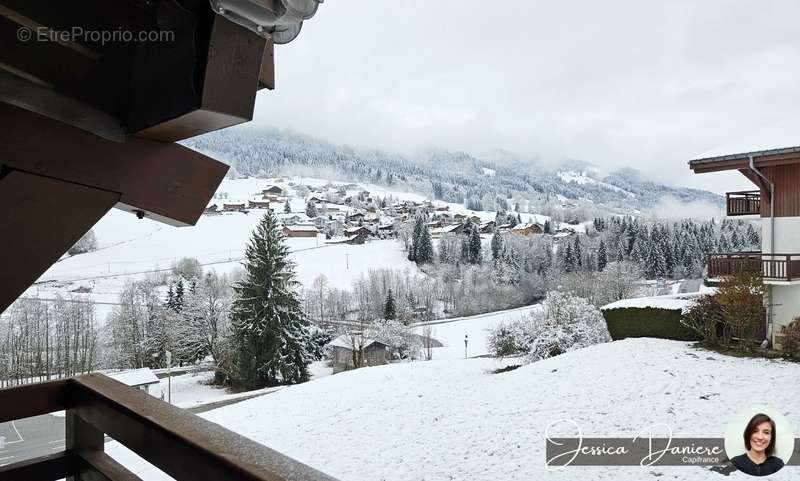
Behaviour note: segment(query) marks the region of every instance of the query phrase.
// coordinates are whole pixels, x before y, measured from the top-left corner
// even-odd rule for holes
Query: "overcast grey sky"
[[[514,0],[502,2],[464,0],[327,0],[293,43],[276,48],[276,91],[259,93],[256,111],[257,124],[293,129],[334,142],[404,152],[433,146],[481,154],[500,148],[528,157],[551,161],[580,158],[607,169],[629,165],[665,182],[724,191],[750,186],[739,174],[692,176],[685,161],[795,115],[800,102],[800,1],[783,1],[563,1]]]

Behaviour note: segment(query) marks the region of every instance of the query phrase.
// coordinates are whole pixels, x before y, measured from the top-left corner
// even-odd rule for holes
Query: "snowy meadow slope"
[[[800,375],[800,365],[779,361],[733,358],[695,349],[687,343],[643,338],[600,344],[498,374],[491,372],[503,364],[491,359],[448,360],[399,364],[361,369],[286,388],[280,392],[202,414],[206,418],[282,452],[344,481],[371,480],[403,481],[422,480],[568,480],[581,479],[626,480],[665,479],[687,481],[711,479],[718,475],[700,467],[573,467],[548,473],[544,466],[544,428],[555,419],[573,419],[587,437],[634,437],[638,430],[655,423],[668,423],[676,437],[724,437],[727,421],[742,408],[764,400],[764,386],[785,386],[768,394],[771,402],[797,427],[800,416],[791,409],[800,391],[784,381]],[[115,444],[108,451],[146,479],[167,479]],[[786,469],[772,479],[789,479],[792,473]],[[728,479],[750,479],[736,471]]]

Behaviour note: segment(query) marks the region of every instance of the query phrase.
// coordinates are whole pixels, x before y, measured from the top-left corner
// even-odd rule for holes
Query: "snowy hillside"
[[[240,268],[246,245],[264,210],[251,209],[247,212],[227,212],[217,215],[202,215],[196,226],[177,228],[146,219],[140,220],[128,213],[113,209],[93,227],[98,241],[98,250],[70,257],[66,255],[45,272],[23,296],[52,299],[58,294],[70,294],[96,303],[97,317],[102,322],[115,305],[126,282],[141,279],[158,272],[168,272],[172,264],[184,257],[195,257],[206,271],[214,270],[218,273],[231,273]],[[371,239],[363,245],[328,244],[323,234],[316,237],[286,239],[296,266],[297,281],[308,287],[318,275],[325,275],[334,287],[348,287],[355,280],[372,269],[392,268],[420,273],[415,263],[408,261],[401,243],[391,239]],[[285,190],[293,214],[305,217],[306,198],[294,190],[298,184],[318,188],[328,185],[343,189],[349,196],[368,189],[377,197],[405,201],[422,202],[427,199],[424,195],[373,185],[294,177],[266,179],[246,178],[224,180],[211,202],[220,206],[227,202],[244,202],[270,185],[278,186]],[[494,220],[495,212],[467,210],[462,204],[437,201],[435,205],[447,208],[449,213],[476,216],[486,221]],[[522,221],[544,223],[550,217],[534,214],[520,213]],[[278,215],[283,215],[283,201],[274,204]],[[340,206],[342,216],[352,213],[355,209]],[[584,225],[570,226],[574,230],[582,232]],[[391,224],[391,217],[380,220]]]
[[[621,213],[635,212],[629,200],[636,197],[636,209],[643,210],[657,206],[665,197],[684,202],[700,202],[716,206],[722,206],[723,197],[705,191],[665,185],[642,177],[634,169],[624,169],[601,175],[590,163],[573,161],[554,169],[499,149],[479,157],[462,152],[433,149],[408,156],[374,150],[334,145],[308,136],[275,129],[240,128],[217,132],[185,141],[187,145],[231,164],[235,173],[243,175],[284,175],[288,173],[321,177],[328,176],[431,193],[436,199],[457,203],[476,201],[489,204],[498,196],[541,203],[551,199],[582,200]],[[485,210],[495,210],[495,205],[483,205]]]
[[[800,416],[791,409],[800,391],[784,381],[800,375],[799,364],[759,359],[733,358],[694,349],[688,343],[650,339],[631,339],[581,349],[497,375],[491,372],[502,364],[490,359],[449,360],[396,364],[342,373],[203,414],[207,418],[345,481],[376,480],[399,481],[468,480],[472,481],[597,479],[638,481],[648,479],[698,481],[720,476],[700,467],[573,467],[549,473],[544,468],[544,428],[555,419],[571,419],[590,437],[635,436],[639,429],[659,422],[669,424],[676,437],[724,437],[726,424],[736,412],[763,398],[765,386],[785,386],[769,393],[770,400],[797,427]],[[165,479],[116,444],[106,449],[145,479]],[[752,479],[737,471],[727,479]]]

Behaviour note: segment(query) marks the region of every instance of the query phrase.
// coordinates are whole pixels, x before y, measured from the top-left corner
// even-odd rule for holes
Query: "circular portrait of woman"
[[[734,466],[743,473],[754,476],[765,476],[773,474],[782,469],[792,454],[794,445],[794,436],[793,429],[783,415],[771,408],[763,406],[746,409],[739,413],[729,424],[726,431],[725,446],[726,453]]]

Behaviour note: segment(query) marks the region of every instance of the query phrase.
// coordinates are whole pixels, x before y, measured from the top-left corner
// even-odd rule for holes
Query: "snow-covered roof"
[[[531,227],[537,227],[541,228],[542,227],[535,223],[524,223],[522,224],[518,224],[511,229],[513,230],[517,230],[522,231],[527,229]]]
[[[129,386],[135,387],[138,386],[154,384],[159,383],[159,379],[155,375],[150,368],[143,368],[117,373],[108,374],[108,376]]]
[[[307,231],[305,232],[311,231],[318,232],[318,230],[315,226],[311,225],[292,225],[288,226],[283,227],[291,231]]]
[[[701,293],[689,293],[682,294],[646,297],[625,299],[606,305],[599,309],[606,310],[624,308],[652,308],[670,310],[683,310],[691,306],[695,299],[701,296]]]
[[[329,343],[328,345],[332,346],[346,349],[351,350],[353,349],[352,338],[347,335],[341,335]],[[385,344],[379,341],[372,339],[364,339],[363,341],[362,348],[365,348],[373,344],[380,344],[385,346]]]
[[[440,234],[453,232],[459,228],[463,227],[463,225],[461,224],[452,224],[439,228],[433,229],[431,230],[431,234]]]

